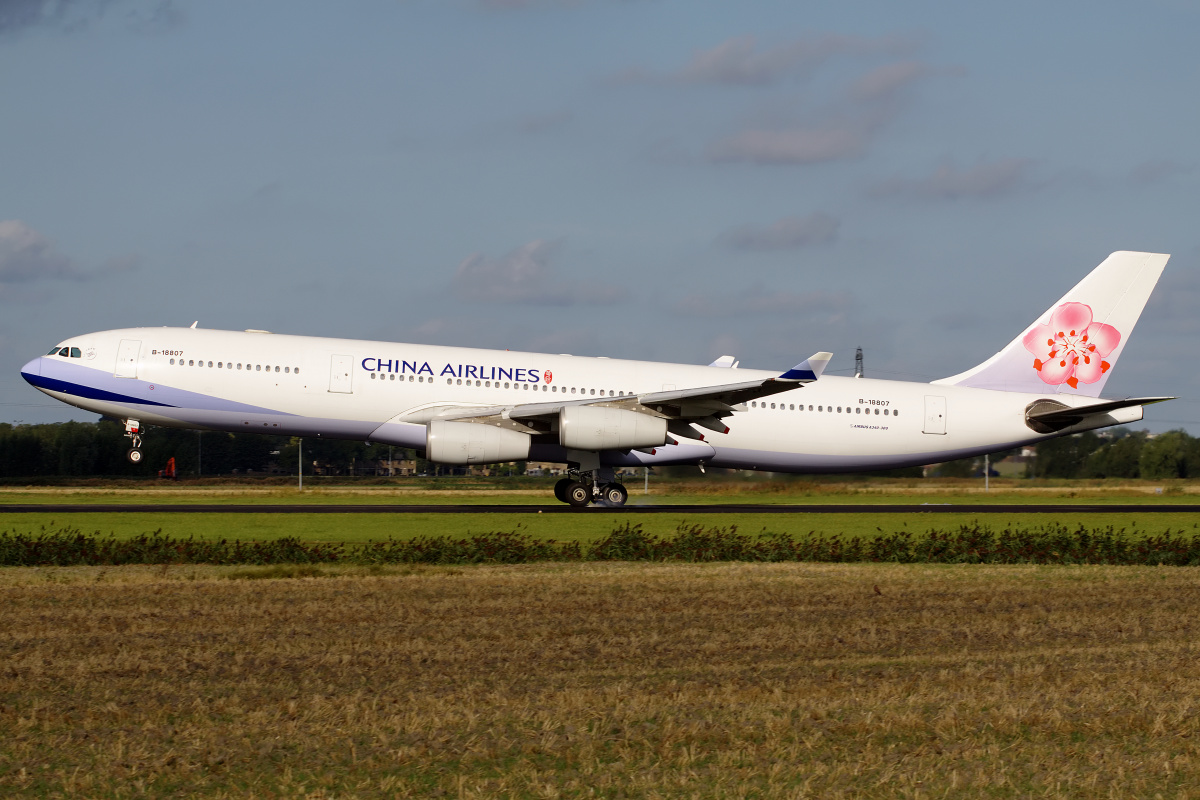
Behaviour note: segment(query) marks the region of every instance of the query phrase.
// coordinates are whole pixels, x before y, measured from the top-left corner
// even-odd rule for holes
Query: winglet
[[[817,380],[823,372],[832,357],[832,353],[826,352],[819,352],[793,367],[778,377],[777,380],[797,382],[809,382]]]

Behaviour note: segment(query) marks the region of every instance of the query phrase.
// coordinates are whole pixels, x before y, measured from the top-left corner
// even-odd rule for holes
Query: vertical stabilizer
[[[1099,396],[1169,258],[1166,254],[1119,251],[1111,255],[1001,351],[974,369],[932,383],[1000,390],[1048,394],[1072,394],[1091,397]]]

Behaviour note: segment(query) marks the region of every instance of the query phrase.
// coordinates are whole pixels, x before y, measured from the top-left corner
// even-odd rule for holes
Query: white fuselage
[[[426,426],[400,420],[426,407],[453,405],[501,406],[598,396],[620,396],[720,385],[771,377],[777,372],[547,354],[183,328],[134,328],[81,335],[60,343],[79,350],[80,357],[53,355],[33,359],[22,371],[28,381],[59,400],[96,413],[161,426],[373,441],[420,449],[426,446]],[[868,470],[939,462],[1042,440],[1025,422],[1025,408],[1044,395],[920,383],[825,376],[816,381],[758,401],[726,418],[728,434],[705,432],[705,441],[688,440],[649,451],[605,451],[600,458],[605,465],[704,463],[712,466],[795,472]],[[566,452],[555,443],[534,443],[530,459],[568,462]],[[1141,419],[1140,406],[1090,421],[1087,429]]]

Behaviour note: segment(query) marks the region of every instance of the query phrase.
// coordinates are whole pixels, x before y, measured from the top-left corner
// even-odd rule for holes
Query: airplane
[[[625,504],[629,492],[615,479],[615,468],[675,465],[801,473],[877,470],[943,462],[1041,442],[1046,439],[1141,420],[1144,406],[1174,397],[1099,398],[1103,388],[1170,256],[1116,251],[995,355],[967,372],[927,383],[822,375],[832,354],[820,351],[784,372],[745,369],[730,355],[704,366],[467,348],[202,329],[146,326],[73,336],[23,366],[22,377],[36,388],[66,404],[124,421],[131,462],[138,463],[144,426],[360,440],[417,449],[436,464],[469,465],[527,460],[566,463],[569,472],[555,487],[556,498],[573,506]]]

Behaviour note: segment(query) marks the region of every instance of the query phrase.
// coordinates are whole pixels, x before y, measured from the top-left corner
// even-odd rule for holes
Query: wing
[[[792,389],[818,380],[832,357],[831,353],[817,353],[778,376],[750,381],[694,388],[611,397],[600,397],[498,406],[473,406],[453,405],[431,406],[402,415],[397,421],[421,424],[437,419],[488,424],[535,434],[550,432],[561,409],[574,405],[610,407],[639,412],[668,419],[668,431],[678,436],[703,440],[704,436],[693,425],[721,433],[729,431],[722,419],[745,409],[745,403]]]

